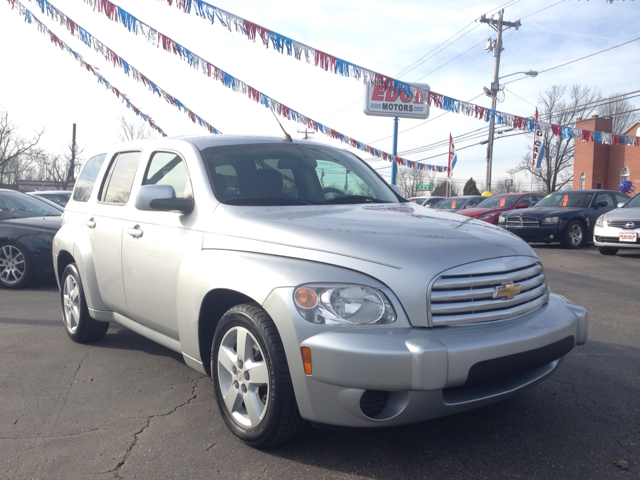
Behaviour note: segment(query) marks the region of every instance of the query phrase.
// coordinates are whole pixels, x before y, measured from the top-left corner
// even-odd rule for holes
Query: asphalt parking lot
[[[54,283],[20,291],[0,290],[0,478],[107,479],[211,478],[230,479],[357,479],[362,478],[385,479],[640,479],[640,254],[624,252],[612,257],[601,256],[593,246],[573,252],[554,246],[537,246],[551,289],[590,309],[589,343],[572,351],[556,375],[513,399],[483,409],[407,427],[372,430],[311,430],[294,442],[262,451],[245,446],[228,431],[215,408],[210,380],[187,367],[179,355],[124,328],[112,325],[104,340],[91,345],[74,344],[67,336],[60,320],[58,291]]]

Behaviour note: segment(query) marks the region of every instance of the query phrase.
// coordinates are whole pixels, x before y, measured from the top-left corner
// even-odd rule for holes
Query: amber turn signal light
[[[311,351],[309,347],[301,347],[301,351],[304,368],[305,374],[308,375],[312,375],[312,364]]]
[[[316,306],[318,302],[318,298],[315,292],[308,288],[301,288],[296,290],[294,296],[295,302],[301,307],[308,309],[312,308]]]

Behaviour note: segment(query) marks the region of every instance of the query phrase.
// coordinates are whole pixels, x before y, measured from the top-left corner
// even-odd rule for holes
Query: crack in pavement
[[[104,422],[96,427],[88,430],[79,432],[62,435],[46,435],[42,436],[38,435],[34,436],[18,437],[0,437],[0,440],[29,440],[52,439],[57,439],[78,436],[101,430],[105,430],[101,428],[108,422]]]
[[[60,414],[64,412],[71,390],[75,382],[75,379],[81,368],[83,363],[87,358],[91,352],[92,346],[89,345],[86,353],[84,357],[80,361],[71,379],[70,383],[63,400],[63,403],[58,415],[55,418],[54,424],[51,429],[51,432],[55,431],[55,429],[60,418]]]
[[[618,444],[621,449],[630,454],[634,455],[635,453],[622,445],[622,442],[628,439],[633,435],[637,434],[639,432],[633,431],[632,431],[620,439],[614,438],[614,439]]]
[[[612,414],[608,411],[603,410],[599,404],[594,400],[588,396],[579,394],[576,390],[575,386],[569,383],[561,381],[557,379],[550,379],[551,381],[570,387],[574,396],[585,399],[591,402],[595,406],[597,411],[602,414],[609,416],[616,419],[624,421],[628,419]],[[585,409],[587,408],[576,403],[577,406]]]
[[[121,461],[117,464],[115,468],[103,473],[113,473],[118,480],[124,478],[120,475],[119,471],[130,457],[132,451],[138,442],[139,438],[150,425],[153,419],[158,418],[166,417],[173,414],[179,409],[189,404],[197,398],[197,390],[201,379],[206,377],[203,376],[195,380],[195,384],[192,389],[191,396],[187,401],[177,406],[170,411],[169,412],[157,415],[153,415],[146,417],[146,423],[140,430],[135,433],[133,441],[127,449]],[[145,417],[136,417],[140,419]]]

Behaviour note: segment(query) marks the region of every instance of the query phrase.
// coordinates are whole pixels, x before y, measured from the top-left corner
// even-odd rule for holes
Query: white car
[[[615,255],[620,248],[640,248],[639,233],[640,235],[640,193],[623,205],[602,215],[597,219],[594,230],[594,243],[602,255]]]

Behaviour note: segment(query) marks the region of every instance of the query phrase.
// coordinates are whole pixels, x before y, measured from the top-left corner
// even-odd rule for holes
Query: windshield
[[[537,207],[547,207],[551,206],[566,207],[581,207],[585,208],[589,206],[594,193],[571,191],[569,192],[555,192],[547,196],[535,205]]]
[[[44,202],[40,200],[32,198],[25,194],[17,192],[0,192],[0,219],[22,218],[44,216],[61,216],[62,212],[54,207],[48,205]]]
[[[505,208],[510,207],[514,204],[518,197],[508,196],[510,197],[504,197],[494,196],[496,197],[491,197],[484,200],[475,206],[475,208]]]
[[[624,208],[629,208],[640,207],[640,194],[638,194],[635,196],[629,201],[625,204]]]
[[[225,204],[255,206],[344,204],[349,203],[399,203],[399,199],[382,179],[360,159],[351,153],[323,146],[284,143],[280,144],[251,144],[207,148],[202,153],[216,198]]]

